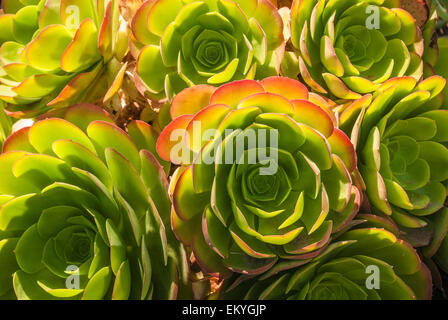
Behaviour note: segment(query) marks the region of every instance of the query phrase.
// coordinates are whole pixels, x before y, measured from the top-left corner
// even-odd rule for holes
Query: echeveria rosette
[[[209,84],[217,86],[233,80],[248,79],[261,79],[268,76],[278,75],[285,45],[283,37],[283,24],[282,19],[275,6],[268,0],[150,0],[143,3],[132,20],[132,33],[133,43],[131,51],[137,59],[136,72],[136,80],[140,91],[156,99],[171,98],[183,89],[198,84]]]
[[[0,160],[1,179],[0,184],[0,263],[2,267],[0,278],[0,298],[37,299],[175,299],[178,290],[186,281],[187,265],[183,248],[169,228],[170,202],[168,194],[168,182],[162,167],[150,150],[154,150],[155,144],[154,133],[149,125],[140,121],[131,122],[128,127],[129,135],[113,124],[112,118],[99,107],[84,104],[68,108],[64,119],[51,118],[40,121],[11,135],[4,144]],[[74,287],[77,280],[67,279],[75,274],[73,265],[78,268],[79,288],[67,287],[66,281]]]
[[[198,263],[205,272],[226,277],[230,271],[248,274],[258,274],[267,271],[275,264],[285,269],[304,264],[324,250],[333,235],[347,227],[359,208],[360,200],[359,185],[351,173],[356,173],[356,154],[350,141],[344,133],[335,127],[335,119],[324,99],[314,94],[309,94],[305,86],[296,80],[280,77],[271,77],[258,82],[254,80],[238,80],[216,88],[206,85],[201,85],[186,89],[174,97],[170,110],[173,120],[160,134],[157,144],[158,153],[165,160],[170,159],[181,165],[173,175],[170,186],[173,203],[172,210],[172,227],[178,238],[185,244],[191,247]],[[199,140],[193,134],[201,135],[210,129],[216,129],[217,133],[212,137]],[[253,132],[257,144],[239,144]],[[176,136],[172,139],[172,134],[183,130],[189,133],[192,140]],[[278,145],[271,144],[272,140],[262,141],[263,129],[266,139],[273,139],[273,133],[278,133]],[[277,164],[275,172],[261,173],[262,169],[266,169],[270,164]],[[174,159],[171,154],[177,156],[179,145],[183,146],[179,159]],[[266,163],[262,155],[273,157]],[[198,122],[201,126],[201,131],[194,127]],[[241,158],[236,154],[239,149]]]
[[[381,228],[363,228],[349,231],[342,235],[337,242],[330,244],[324,252],[306,265],[284,272],[267,274],[258,278],[246,279],[242,276],[232,283],[230,282],[223,288],[222,295],[224,299],[275,300],[409,300],[430,300],[432,295],[432,281],[431,274],[413,247],[408,243],[399,239],[391,232]],[[377,266],[379,287],[367,288],[366,283],[372,284],[368,277],[372,275],[372,270],[369,266]]]
[[[396,77],[409,76],[420,79],[423,73],[423,65],[422,61],[423,45],[421,32],[411,14],[399,7],[398,1],[370,0],[363,1],[331,0],[295,0],[291,9],[291,37],[292,43],[298,52],[299,59],[298,66],[302,78],[314,91],[324,94],[329,94],[342,99],[356,99],[367,93],[372,92],[388,79]]]
[[[432,257],[436,252],[448,229],[448,212],[444,207],[447,195],[448,171],[448,135],[446,129],[448,125],[448,109],[439,109],[440,94],[447,81],[439,76],[433,76],[419,83],[410,77],[392,79],[386,82],[372,95],[368,95],[340,110],[340,128],[352,136],[352,141],[356,147],[359,161],[358,166],[366,185],[366,193],[372,212],[381,215],[389,215],[395,221],[406,238],[416,247],[425,247],[422,252],[428,257]]]
[[[53,109],[65,108],[76,103],[102,101],[105,96],[111,97],[119,88],[127,65],[121,63],[128,50],[128,35],[127,24],[119,18],[118,0],[99,1],[89,0],[82,1],[70,0],[38,0],[24,1],[20,8],[10,4],[18,1],[6,0],[3,4],[4,12],[0,14],[0,27],[2,31],[0,38],[0,98],[8,103],[8,110],[13,117],[33,117]]]

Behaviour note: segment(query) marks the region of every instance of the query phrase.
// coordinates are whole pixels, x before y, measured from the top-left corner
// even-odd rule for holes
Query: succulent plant
[[[139,90],[154,99],[171,98],[185,88],[198,84],[220,85],[233,80],[248,79],[261,79],[267,76],[278,75],[284,50],[283,27],[282,19],[274,5],[268,0],[149,0],[144,2],[132,19],[132,31],[133,43],[131,51],[137,59],[135,74]]]
[[[67,108],[65,119],[49,118],[38,122],[11,135],[4,144],[0,160],[0,263],[2,267],[0,278],[0,297],[24,299],[173,299],[186,280],[186,263],[183,248],[169,228],[170,201],[167,191],[168,183],[164,171],[154,155],[155,137],[151,127],[144,122],[134,121],[128,125],[129,135],[113,124],[111,117],[100,108],[92,105],[83,104]]]
[[[224,298],[260,300],[278,299],[299,300],[399,300],[430,299],[432,292],[432,283],[431,274],[416,252],[409,243],[399,239],[392,233],[384,229],[376,228],[363,228],[349,231],[340,237],[337,242],[332,243],[323,253],[304,266],[276,274],[271,274],[250,279],[246,276],[241,276],[222,290]]]
[[[305,86],[296,80],[280,77],[269,77],[259,82],[252,80],[238,80],[217,88],[207,85],[200,85],[186,89],[174,97],[170,111],[173,121],[162,131],[157,142],[157,151],[162,158],[181,165],[173,175],[170,188],[173,200],[172,213],[172,227],[178,238],[192,249],[198,263],[205,272],[227,276],[229,269],[235,272],[254,274],[265,272],[277,263],[282,269],[304,264],[324,250],[333,234],[344,229],[356,213],[360,202],[360,186],[356,185],[356,154],[347,136],[335,126],[334,116],[325,100],[314,94],[309,94]]]
[[[440,94],[446,82],[441,76],[433,76],[417,84],[414,78],[406,77],[392,79],[386,82],[372,95],[367,95],[351,104],[341,107],[340,128],[350,135],[357,151],[359,161],[358,166],[367,188],[366,193],[372,212],[382,215],[389,215],[412,242],[414,246],[423,246],[425,255],[430,257],[435,254],[448,228],[448,216],[444,206],[447,195],[448,169],[448,151],[447,147],[448,137],[446,129],[448,125],[448,110],[440,108]]]
[[[314,91],[324,94],[329,94],[342,99],[358,99],[363,94],[375,91],[382,83],[391,78],[405,76],[410,76],[418,80],[422,77],[423,69],[422,57],[423,51],[422,36],[414,17],[405,10],[400,8],[398,0],[373,0],[357,1],[337,0],[333,1],[303,0],[295,0],[291,9],[291,38],[293,46],[297,49],[299,57],[298,66],[302,78]]]
[[[128,35],[127,24],[119,18],[118,0],[99,1],[89,0],[82,1],[70,0],[5,0],[3,4],[3,11],[0,15],[0,27],[2,31],[0,38],[0,98],[8,103],[8,112],[15,117],[33,117],[53,109],[61,109],[80,102],[92,102],[114,94],[119,89],[127,64],[122,65],[121,61],[128,50]]]

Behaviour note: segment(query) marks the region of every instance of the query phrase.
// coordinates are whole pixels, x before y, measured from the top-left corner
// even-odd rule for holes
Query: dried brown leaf
[[[427,3],[423,0],[401,0],[401,8],[402,8],[409,12],[415,18],[418,25],[421,29],[423,27],[428,19],[429,15],[429,9]]]

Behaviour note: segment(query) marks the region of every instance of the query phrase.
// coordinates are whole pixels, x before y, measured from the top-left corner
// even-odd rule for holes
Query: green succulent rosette
[[[367,187],[366,194],[372,212],[381,215],[388,215],[396,222],[400,229],[415,247],[424,247],[423,252],[427,257],[432,257],[437,251],[448,229],[448,218],[445,204],[447,196],[448,174],[448,137],[446,128],[448,127],[448,110],[440,107],[440,94],[447,81],[439,76],[433,76],[419,83],[410,77],[392,79],[386,82],[372,95],[367,95],[354,103],[345,105],[340,111],[340,127],[351,136],[353,142],[356,147],[359,161],[358,166]]]
[[[102,101],[105,96],[109,98],[119,90],[127,65],[120,62],[128,51],[128,39],[129,33],[126,22],[119,18],[119,0],[96,1],[92,0],[79,1],[75,0],[5,0],[2,5],[3,11],[0,15],[0,89],[0,99],[8,103],[9,115],[20,118],[30,118],[51,110],[65,108],[76,103]]]
[[[320,255],[314,259],[309,264],[284,272],[274,272],[260,277],[250,278],[246,276],[236,277],[222,288],[222,299],[273,300],[411,300],[422,300],[431,299],[432,293],[432,281],[431,274],[416,252],[409,243],[399,239],[391,232],[381,228],[363,228],[349,231],[344,234],[333,243]]]
[[[113,124],[111,117],[99,107],[83,104],[66,109],[65,119],[51,118],[40,121],[11,135],[4,144],[0,160],[0,263],[2,270],[0,277],[0,298],[8,299],[175,299],[179,288],[186,288],[186,256],[182,246],[175,238],[169,227],[170,201],[167,190],[168,182],[163,169],[154,155],[148,150],[155,150],[155,134],[149,125],[140,121],[131,122],[128,127],[129,135]]]
[[[133,41],[131,51],[137,59],[135,74],[137,85],[141,92],[155,99],[171,98],[185,88],[200,84],[220,85],[233,80],[248,79],[261,79],[268,76],[278,75],[284,51],[283,24],[282,19],[275,6],[268,0],[149,0],[144,2],[132,19],[132,35]]]
[[[177,238],[191,248],[197,262],[204,272],[227,277],[230,271],[247,274],[259,274],[267,271],[275,265],[285,269],[304,264],[323,251],[334,235],[348,227],[360,205],[360,186],[357,179],[356,157],[354,149],[347,136],[335,126],[336,120],[325,100],[314,94],[309,94],[305,86],[296,80],[282,77],[271,77],[258,82],[254,80],[235,81],[216,88],[204,84],[186,89],[174,97],[170,111],[173,120],[160,134],[157,144],[157,151],[162,158],[180,165],[172,177],[170,189],[173,201],[171,223]]]
[[[423,42],[421,32],[412,15],[400,7],[397,0],[327,0],[323,1],[313,0],[295,0],[291,8],[291,36],[292,44],[296,48],[298,57],[297,67],[303,80],[316,92],[331,95],[341,99],[359,99],[361,95],[375,91],[382,83],[391,78],[405,76],[410,76],[419,81],[423,73]],[[294,68],[294,64],[288,68]],[[284,65],[286,71],[288,66]]]

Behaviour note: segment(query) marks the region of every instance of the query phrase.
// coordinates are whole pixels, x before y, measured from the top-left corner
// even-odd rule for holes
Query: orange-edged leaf
[[[357,156],[353,145],[350,140],[344,132],[338,129],[334,129],[333,133],[328,139],[331,149],[332,153],[338,155],[344,163],[347,168],[349,172],[353,172],[356,168],[357,164]]]
[[[95,20],[98,20],[95,13],[96,9],[96,1],[89,1],[67,0],[61,0],[60,3],[60,16],[64,25],[71,30],[76,30],[79,26],[85,19],[95,17]],[[97,21],[94,22],[98,25]]]
[[[87,69],[91,65],[93,64],[101,58],[101,54],[97,47],[98,35],[96,27],[92,19],[85,19],[76,32],[73,40],[63,53],[61,60],[61,68],[67,72],[75,72]]]
[[[32,145],[30,144],[28,136],[30,128],[31,127],[25,127],[15,132],[6,139],[3,145],[3,149],[2,152],[4,153],[12,151],[24,151],[32,153],[36,153],[36,151]]]
[[[259,83],[264,87],[265,91],[278,94],[290,100],[295,100],[300,99],[307,100],[309,96],[307,88],[303,84],[296,80],[285,77],[279,77],[275,76],[273,77],[265,78]]]
[[[401,39],[407,45],[412,45],[417,39],[419,31],[416,25],[416,21],[414,17],[407,11],[400,8],[393,8],[391,9],[396,15],[399,19],[401,24],[400,32],[393,36]]]
[[[40,100],[40,98],[27,98],[18,96],[12,89],[12,88],[8,86],[0,85],[0,99],[7,103],[14,105],[23,104],[30,104],[32,103]],[[7,110],[12,109],[11,111],[18,111],[20,110],[15,110],[9,106]]]
[[[143,3],[136,12],[132,20],[131,25],[132,33],[136,40],[141,43],[146,45],[149,44],[157,44],[160,38],[149,31],[148,24],[148,14],[150,10],[156,1],[152,0],[148,0]]]
[[[292,103],[294,107],[294,114],[293,119],[298,122],[306,124],[310,126],[318,131],[328,138],[333,132],[334,128],[334,124],[332,120],[325,110],[318,106],[308,101],[304,100],[293,100]]]
[[[33,68],[26,64],[22,63],[16,63],[11,63],[7,64],[2,67],[3,71],[13,80],[19,82],[20,82],[33,75],[36,75],[41,73],[40,71]]]
[[[12,89],[15,93],[22,97],[29,98],[36,98],[45,96],[51,94],[55,90],[60,87],[71,79],[72,75],[65,76],[61,76],[53,74],[37,74],[29,77],[23,81],[17,86]]]
[[[249,236],[243,232],[233,223],[230,227],[230,232],[233,240],[244,253],[254,258],[263,259],[273,258],[276,257],[266,244],[253,237]]]
[[[254,17],[260,25],[264,26],[264,30],[266,34],[268,48],[273,49],[278,47],[283,41],[283,21],[281,16],[275,6],[268,0],[258,0],[257,8],[254,14]]]
[[[352,91],[344,84],[342,80],[334,75],[329,73],[324,73],[322,75],[328,87],[333,94],[337,97],[343,99],[357,99],[361,98],[361,95]]]
[[[93,70],[88,72],[82,73],[78,75],[69,82],[59,94],[57,97],[48,103],[48,106],[55,108],[64,108],[76,103],[78,98],[86,94],[86,92],[100,72],[102,68],[102,64],[100,62]]]
[[[62,24],[62,21],[60,15],[60,0],[47,0],[39,15],[39,28],[42,29],[46,27],[47,26],[55,24]]]
[[[60,62],[64,52],[67,47],[74,38],[68,29],[62,25],[50,25],[42,30],[26,47],[26,60],[32,67],[46,71],[54,71],[60,69]]]
[[[114,36],[112,28],[113,28],[112,3],[114,1],[109,1],[106,9],[104,18],[101,24],[100,30],[98,38],[98,48],[102,55],[105,61],[107,61],[112,57],[113,53],[113,40]]]
[[[418,90],[425,90],[430,92],[431,94],[430,98],[432,99],[436,96],[442,91],[446,84],[446,80],[443,77],[436,75],[429,77],[418,84],[416,88]]]
[[[173,98],[170,110],[171,119],[175,119],[180,116],[190,114],[194,114],[206,107],[210,104],[210,98],[217,88],[209,85],[198,85],[193,87],[185,89],[178,94]]]
[[[56,118],[50,118],[37,122],[30,128],[29,135],[29,141],[38,152],[50,155],[54,154],[52,147],[54,141],[61,140],[71,140],[82,145],[91,151],[95,153],[95,148],[89,139],[83,131],[73,124],[65,120]]]
[[[235,81],[224,85],[218,88],[213,94],[210,99],[210,104],[225,104],[234,109],[235,109],[241,100],[246,97],[255,94],[264,92],[264,88],[259,82],[252,80],[241,80]]]
[[[185,134],[185,131],[189,123],[193,117],[193,115],[182,115],[173,120],[169,125],[165,127],[158,138],[156,148],[159,155],[162,159],[166,161],[170,161],[176,164],[180,164],[184,158],[182,141]],[[174,159],[171,159],[171,150],[176,146],[180,146],[182,148],[179,150],[181,153],[180,155],[176,153]]]
[[[182,0],[157,0],[149,11],[147,19],[148,23],[148,27],[151,32],[161,37],[163,33],[166,28],[175,18],[179,12],[183,8],[184,4]]]
[[[189,220],[198,216],[202,217],[203,212],[210,199],[210,195],[208,192],[202,193],[196,193],[194,189],[193,180],[192,166],[190,166],[182,172],[179,177],[175,184],[172,199],[173,197],[173,205],[176,212],[179,218],[185,221]]]
[[[141,162],[138,149],[134,143],[126,133],[126,132],[114,124],[104,121],[93,121],[87,128],[87,134],[93,143],[99,157],[104,161],[105,159],[105,149],[113,149],[119,153],[130,162],[130,163],[138,172],[140,169]]]
[[[231,110],[227,105],[221,104],[211,105],[200,111],[195,115],[189,123],[186,129],[186,134],[190,138],[186,142],[193,151],[198,152],[200,151],[202,147],[209,139],[203,141],[203,135],[207,130],[212,129],[217,129],[221,122]]]
[[[360,165],[359,168],[363,179],[366,185],[366,192],[370,203],[387,215],[391,215],[392,211],[391,207],[387,199],[387,193],[385,183],[380,173],[370,168]]]
[[[65,112],[64,119],[74,124],[78,127],[85,132],[90,123],[96,120],[100,120],[105,121],[110,123],[114,123],[113,118],[102,108],[92,104],[85,103],[81,103],[67,108]]]
[[[123,81],[127,68],[127,63],[128,62],[124,63],[119,71],[115,77],[115,78],[112,84],[109,89],[106,93],[103,100],[103,103],[107,103],[118,91],[122,86]]]
[[[259,93],[253,94],[243,99],[238,103],[237,108],[240,109],[248,107],[259,107],[262,111],[266,113],[270,112],[275,113],[283,113],[291,116],[294,112],[294,108],[291,102],[285,98],[277,94],[271,93],[263,92]]]
[[[315,91],[319,93],[326,94],[327,90],[323,88],[320,84],[313,79],[305,63],[302,58],[302,57],[299,56],[299,65],[300,73],[304,81]]]
[[[368,94],[348,105],[340,114],[339,118],[339,122],[340,128],[346,132],[351,133],[353,142],[357,141],[359,128],[357,122],[358,118],[363,115],[365,110],[370,104],[372,100],[372,94]]]

